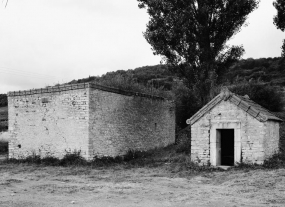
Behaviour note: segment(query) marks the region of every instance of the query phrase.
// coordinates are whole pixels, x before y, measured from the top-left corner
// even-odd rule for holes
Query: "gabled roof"
[[[265,122],[268,120],[280,121],[282,122],[283,120],[277,117],[268,110],[264,108],[250,99],[247,95],[245,96],[240,96],[231,92],[225,87],[220,91],[222,92],[218,95],[207,104],[189,119],[187,120],[187,124],[193,125],[196,122],[204,115],[222,101],[228,101],[234,104],[261,122]]]

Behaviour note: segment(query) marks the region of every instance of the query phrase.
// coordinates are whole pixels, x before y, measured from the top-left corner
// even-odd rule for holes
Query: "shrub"
[[[270,168],[268,169],[274,168],[272,169],[277,168],[285,167],[285,153],[283,152],[279,152],[281,153],[277,153],[270,157],[269,159],[265,160],[264,164],[262,165],[266,168]]]
[[[46,156],[48,157],[43,157],[41,160],[41,164],[45,165],[56,166],[60,165],[61,161],[61,160],[55,157],[51,156]]]
[[[66,153],[62,159],[60,161],[60,165],[66,166],[73,165],[86,165],[87,163],[86,159],[81,156],[81,152],[80,150],[78,151],[74,150],[76,151],[70,152],[66,151]]]

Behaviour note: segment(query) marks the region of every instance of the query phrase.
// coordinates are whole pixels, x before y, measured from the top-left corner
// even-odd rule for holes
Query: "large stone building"
[[[212,100],[186,122],[191,125],[191,159],[202,164],[209,164],[216,166],[223,165],[230,166],[236,163],[245,162],[256,163],[261,164],[268,158],[279,150],[279,124],[282,120],[277,117],[267,110],[254,102],[247,96],[241,96],[231,93],[228,89],[224,88],[219,95]]]
[[[87,159],[91,159],[95,156],[113,156],[122,155],[129,150],[139,150],[143,151],[158,147],[164,147],[175,142],[175,111],[174,102],[163,99],[163,98],[139,93],[124,91],[117,89],[105,87],[91,83],[79,84],[68,85],[8,93],[9,127],[10,140],[9,145],[9,157],[19,158],[24,157],[33,153],[43,156],[51,155],[58,157],[62,157],[66,152],[81,151],[82,156]]]

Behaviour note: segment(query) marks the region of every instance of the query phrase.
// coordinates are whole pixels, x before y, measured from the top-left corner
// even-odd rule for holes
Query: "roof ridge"
[[[270,120],[283,121],[283,120],[274,115],[272,112],[250,99],[246,99],[245,97],[238,95],[229,91],[227,87],[223,87],[220,93],[213,99],[207,104],[203,107],[190,118],[186,121],[186,123],[192,125],[196,122],[204,115],[215,106],[223,100],[228,101],[232,103],[246,112],[259,121],[264,122],[270,119]],[[254,104],[258,106],[262,110],[259,110],[254,106],[250,104]],[[249,100],[248,102],[245,100]]]
[[[165,100],[167,99],[159,96],[157,96],[143,93],[139,92],[130,91],[112,87],[97,84],[90,82],[86,83],[66,84],[62,85],[36,89],[17,91],[12,91],[7,93],[8,96],[23,96],[36,94],[49,93],[59,92],[64,91],[82,89],[88,88],[92,88],[103,91],[120,94],[130,96],[137,96],[160,100]]]

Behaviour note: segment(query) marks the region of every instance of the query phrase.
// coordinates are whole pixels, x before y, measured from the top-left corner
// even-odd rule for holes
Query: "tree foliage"
[[[274,23],[278,29],[279,29],[284,32],[285,30],[285,1],[283,0],[276,0],[273,4],[277,11],[277,15],[274,18]],[[284,57],[285,57],[285,40],[283,40],[283,44],[281,48],[282,49],[282,53],[281,56]]]
[[[146,8],[150,18],[144,37],[152,47],[154,54],[161,55],[166,63],[177,66],[179,73],[188,80],[188,87],[193,87],[199,90],[202,96],[209,93],[209,89],[218,81],[221,80],[221,76],[230,65],[241,57],[244,51],[242,46],[234,46],[230,47],[226,45],[227,41],[240,30],[246,19],[248,14],[252,12],[258,5],[258,0],[138,0],[139,4],[139,8]]]
[[[238,83],[240,84],[233,85],[229,87],[232,92],[242,96],[247,95],[254,101],[270,111],[277,112],[282,111],[284,107],[283,97],[282,93],[275,88],[269,85],[266,85],[258,83]]]
[[[0,107],[3,107],[8,105],[7,95],[5,94],[0,94]]]
[[[282,30],[280,31],[285,31],[285,1],[283,0],[276,0],[273,4],[277,11],[277,15],[274,18],[274,23],[278,29]]]
[[[178,82],[174,87],[173,90],[175,97],[176,111],[175,109],[176,122],[177,130],[187,127],[186,120],[188,119],[196,113],[203,106],[199,101],[197,97],[198,96],[193,93],[193,91],[188,88],[183,84]]]
[[[250,58],[241,60],[230,67],[229,71],[225,74],[225,78],[229,84],[245,81],[251,82],[253,81],[258,82],[269,83],[273,85],[278,85],[283,87],[285,84],[285,59],[280,57],[276,58],[266,58],[254,59]]]

